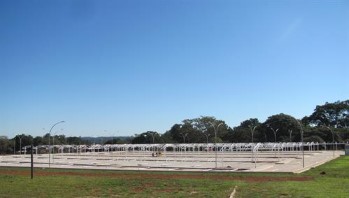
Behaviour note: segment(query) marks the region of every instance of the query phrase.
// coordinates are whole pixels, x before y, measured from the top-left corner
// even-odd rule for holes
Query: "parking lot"
[[[168,171],[220,171],[235,172],[239,171],[244,172],[288,172],[299,173],[343,155],[344,151],[340,150],[332,151],[318,151],[305,151],[304,156],[302,151],[262,151],[257,153],[249,152],[220,152],[194,151],[172,152],[168,151],[157,155],[150,151],[121,151],[99,152],[71,153],[33,154],[34,167],[49,168],[101,169],[118,170],[135,170]],[[0,156],[0,166],[23,167],[30,167],[31,155],[27,154],[17,155],[12,155]],[[304,168],[303,165],[303,158],[304,160]]]

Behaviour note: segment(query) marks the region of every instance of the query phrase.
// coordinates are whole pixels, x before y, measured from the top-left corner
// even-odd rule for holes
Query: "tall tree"
[[[146,131],[148,132],[140,133],[142,134],[136,136],[132,141],[133,144],[144,144],[161,143],[161,141],[162,143],[160,134],[154,131]]]
[[[349,100],[345,100],[347,101],[339,101],[332,103],[326,103],[323,105],[317,105],[312,115],[309,116],[306,121],[311,125],[314,126],[321,126],[321,125],[333,127],[338,128],[347,128],[349,125]]]
[[[173,141],[179,143],[199,143],[214,142],[215,132],[215,128],[217,131],[217,138],[218,142],[222,142],[222,139],[228,134],[229,128],[223,120],[218,120],[214,117],[208,116],[200,116],[202,117],[191,119],[187,119],[183,120],[181,124],[174,124],[171,128],[167,133],[171,135]]]
[[[187,119],[183,121],[184,125],[190,125],[193,130],[189,131],[188,130],[189,141],[192,142],[198,143],[198,142],[202,143],[207,142],[207,138],[208,140],[209,138],[210,142],[214,142],[215,135],[217,135],[217,142],[222,142],[224,138],[228,133],[229,131],[229,127],[225,122],[221,120],[217,120],[215,117],[211,116],[200,116],[202,117],[191,119]]]
[[[13,139],[15,142],[16,151],[20,151],[20,147],[22,147],[22,148],[26,146],[31,145],[33,142],[33,137],[31,135],[21,134],[20,135],[16,135]]]
[[[0,154],[13,154],[14,152],[14,148],[15,144],[14,140],[10,140],[6,137],[8,136],[0,136]]]
[[[281,113],[276,115],[271,116],[261,125],[259,129],[260,131],[260,135],[265,135],[264,139],[269,142],[280,141],[286,142],[290,141],[290,132],[291,134],[291,141],[299,141],[300,139],[300,129],[299,122],[293,117],[292,116]],[[259,137],[262,138],[263,140],[263,137]]]
[[[252,142],[252,133],[253,135],[253,142],[257,141],[258,142],[259,140],[257,134],[256,136],[256,131],[257,133],[258,129],[257,127],[261,124],[258,120],[257,118],[250,118],[250,119],[243,121],[238,127],[234,127],[234,128],[231,135],[229,139],[230,139],[231,142]]]

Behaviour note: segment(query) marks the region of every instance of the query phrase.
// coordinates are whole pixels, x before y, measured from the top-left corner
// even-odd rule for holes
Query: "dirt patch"
[[[153,183],[145,183],[140,187],[135,187],[133,188],[133,192],[138,193],[145,191],[147,189],[151,189],[155,186],[154,185]]]
[[[107,177],[127,179],[197,179],[222,180],[236,180],[250,182],[271,182],[294,181],[298,181],[300,182],[313,180],[313,177],[305,176],[294,176],[284,177],[262,176],[246,176],[223,175],[207,174],[209,175],[201,174],[187,174],[183,173],[179,174],[164,174],[151,172],[151,173],[140,172],[134,173],[114,172],[116,173],[110,172],[102,173],[84,172],[86,173],[79,172],[67,171],[57,172],[53,172],[41,169],[36,171],[35,169],[34,176],[72,176],[95,177]],[[0,169],[0,175],[17,175],[26,176],[26,175],[30,176],[30,171],[22,170],[8,170]],[[140,189],[134,189],[137,190],[142,190]]]

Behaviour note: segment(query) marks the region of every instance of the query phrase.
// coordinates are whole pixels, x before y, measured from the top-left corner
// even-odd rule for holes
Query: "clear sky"
[[[225,121],[231,128],[250,118],[257,118],[262,122],[273,114],[284,113],[299,118],[310,115],[316,106],[329,102],[349,99],[349,1],[341,0],[203,0],[36,0],[0,0],[0,135],[12,136],[22,133],[38,136],[45,134],[54,123],[63,120],[67,122],[55,127],[52,132],[69,136],[131,135],[151,130],[163,133],[182,120],[202,116],[212,116]]]

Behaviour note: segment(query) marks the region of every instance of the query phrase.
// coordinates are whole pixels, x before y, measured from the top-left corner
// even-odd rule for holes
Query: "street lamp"
[[[119,134],[119,131],[118,131],[114,134],[113,141],[112,143],[115,144],[117,143],[117,138],[116,140],[117,135],[116,134],[118,134]],[[114,142],[115,139],[115,143]],[[115,150],[115,149],[114,148],[114,150]]]
[[[274,140],[276,144],[276,135],[279,129],[279,128],[275,130],[274,131],[274,127],[273,129],[270,125],[266,125],[273,131],[274,135]]]
[[[290,142],[292,142],[292,130],[289,129],[288,131],[290,135]]]
[[[155,133],[155,132],[151,133],[150,133],[152,137],[153,143],[154,145],[155,141],[155,135],[154,137]]]
[[[153,133],[150,133],[152,137],[153,143],[153,151],[155,151],[155,144],[154,146],[155,140],[155,136],[156,132],[151,132]],[[158,147],[156,147],[156,153],[155,153],[157,156]]]
[[[215,137],[215,167],[217,170],[217,149],[218,151],[217,146],[217,134],[218,128],[224,123],[222,122],[219,124],[215,127],[216,126],[212,123],[210,123],[214,129]]]
[[[249,125],[249,127],[251,131],[252,143],[254,142],[254,132],[257,126],[255,126]]]
[[[20,156],[22,154],[21,145],[22,135],[18,135],[18,137],[20,141],[20,146],[19,150],[20,152]]]
[[[206,134],[204,132],[204,136],[205,135],[207,140],[207,145],[208,143],[208,138],[210,135],[211,134]]]
[[[332,134],[332,141],[333,139],[332,143],[333,157],[333,159],[335,154],[334,143],[334,133],[332,129],[328,126],[324,126],[328,129],[329,129]]]
[[[49,132],[49,148],[48,146],[49,154],[49,167],[50,169],[51,159],[51,150],[50,146],[51,148],[50,142],[50,138],[52,129],[57,125],[61,123],[64,123],[66,121],[62,121],[55,123],[51,128]]]
[[[181,134],[183,138],[185,144],[185,139],[188,134],[188,133],[184,134]]]
[[[147,142],[147,134],[143,134],[144,140],[144,144],[148,143]],[[142,137],[141,134],[140,136]]]
[[[56,136],[58,131],[57,131],[53,134],[52,139],[53,143],[52,144],[53,148],[52,153],[52,160],[54,164],[54,160],[55,146],[55,142],[54,144],[55,136]],[[63,130],[64,129],[61,129],[61,133]]]
[[[300,127],[301,139],[302,147],[301,145],[302,153],[302,161],[303,169],[305,164],[304,157],[304,147],[303,143],[304,145],[303,140],[303,136],[304,134],[302,126],[300,122],[298,121],[300,120],[296,120]]]
[[[152,142],[153,140],[152,145],[152,147],[151,145],[153,152],[155,151],[154,143],[155,141],[155,136],[154,136],[156,132],[149,132],[146,134],[144,134],[145,139],[146,138],[148,133],[149,134],[152,136]],[[153,154],[154,157],[154,153]]]
[[[104,143],[103,136],[101,140],[101,145],[104,145],[105,141]],[[104,130],[104,135],[107,136],[107,130]],[[108,138],[105,140],[108,141]]]

